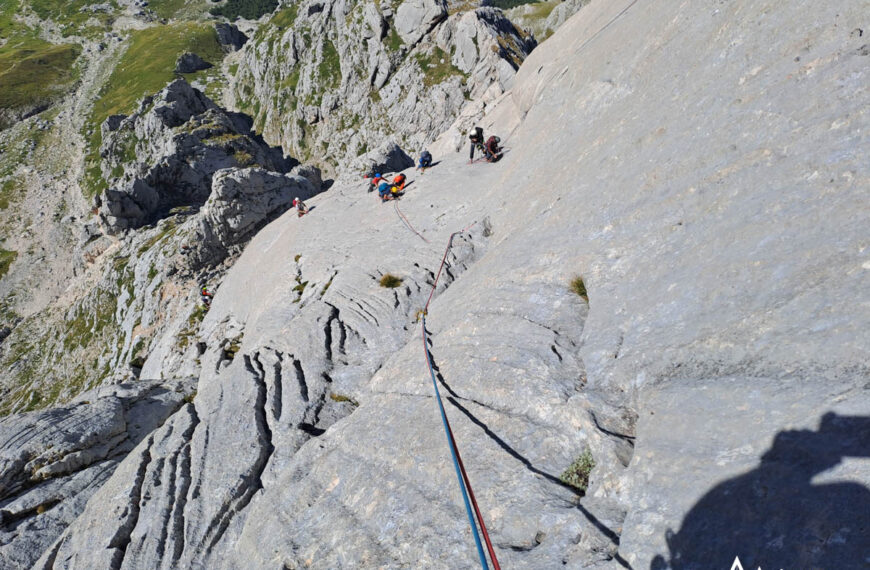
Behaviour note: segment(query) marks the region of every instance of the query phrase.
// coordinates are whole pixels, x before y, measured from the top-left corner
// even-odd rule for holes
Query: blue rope
[[[455,446],[455,442],[451,436],[448,427],[448,422],[441,398],[428,348],[426,329],[425,313],[422,315],[423,341],[427,362],[436,395],[436,400],[438,404],[443,425],[450,449],[451,455],[462,494],[469,521],[473,534],[482,568],[485,570],[489,569],[480,538],[474,519],[467,492],[464,483],[457,458]]]

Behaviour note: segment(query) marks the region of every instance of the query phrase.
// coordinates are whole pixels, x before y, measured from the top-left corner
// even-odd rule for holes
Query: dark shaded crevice
[[[325,303],[330,309],[330,315],[326,333],[328,337],[326,341],[327,352],[326,355],[328,361],[332,362],[334,353],[333,344],[335,337],[335,332],[332,328],[333,326],[337,327],[338,337],[338,342],[337,351],[339,355],[346,356],[346,346],[348,335],[347,328],[340,316],[340,310],[334,305],[330,303]]]
[[[313,437],[317,437],[321,435],[326,432],[326,429],[320,428],[315,425],[303,422],[298,424],[298,429]]]
[[[229,501],[220,509],[207,529],[197,549],[212,550],[222,537],[226,531],[234,517],[246,508],[257,491],[263,488],[262,475],[274,450],[272,438],[273,434],[268,422],[268,416],[266,411],[267,399],[267,389],[262,364],[254,357],[244,355],[245,367],[251,374],[257,388],[257,394],[254,417],[258,432],[259,446],[259,453],[248,471],[240,476],[240,480]]]
[[[127,548],[131,541],[132,532],[137,525],[140,513],[140,502],[142,498],[142,490],[147,470],[152,460],[150,449],[154,442],[153,435],[148,438],[148,442],[139,459],[139,466],[133,481],[133,485],[127,498],[127,507],[123,515],[123,520],[118,526],[115,535],[109,540],[109,547],[118,549],[117,555],[113,558],[111,566],[112,570],[119,570],[123,562]]]
[[[309,402],[309,392],[303,369],[300,361],[297,359],[291,356],[296,378],[299,385],[301,399],[305,402]]]
[[[333,354],[332,345],[333,341],[332,330],[332,323],[338,316],[338,309],[330,304],[330,313],[323,328],[324,328],[324,347],[326,360],[330,362],[333,360]]]
[[[590,410],[590,415],[596,428],[600,431],[605,434],[619,439],[629,444],[633,447],[634,445],[635,436],[620,433],[612,431],[603,427],[599,421],[597,416],[593,410]]]
[[[502,544],[498,544],[499,548],[505,550],[510,550],[516,552],[529,552],[535,549],[539,544],[537,543],[527,545],[518,545]]]
[[[552,345],[551,346],[551,350],[557,357],[560,363],[563,361],[563,358],[556,348],[556,344]]]
[[[283,370],[283,358],[280,352],[276,351],[275,352],[277,360],[273,367],[274,376],[272,404],[271,406],[273,419],[276,423],[280,420],[282,414],[283,404],[283,378],[282,374]]]
[[[185,441],[180,451],[180,459],[178,466],[180,472],[178,477],[179,483],[176,495],[177,499],[173,505],[170,519],[172,527],[173,546],[172,559],[174,563],[180,559],[185,547],[185,509],[190,500],[192,481],[191,468],[192,464],[191,451],[191,441],[200,421],[194,404],[190,404],[187,409],[191,417],[191,425],[182,435]]]
[[[5,532],[11,532],[15,530],[20,522],[30,518],[47,512],[61,502],[61,499],[50,499],[40,504],[28,509],[13,513],[5,510],[0,510],[0,518],[2,518],[2,527]]]
[[[47,549],[48,555],[46,558],[44,567],[49,569],[54,570],[54,566],[59,551],[65,539],[64,535],[60,536],[48,550]]]

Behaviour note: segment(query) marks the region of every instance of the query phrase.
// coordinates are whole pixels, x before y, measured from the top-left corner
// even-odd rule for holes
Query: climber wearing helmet
[[[368,192],[371,192],[378,188],[380,184],[384,179],[383,175],[379,173],[369,173],[364,177],[369,179],[369,183]]]
[[[469,164],[473,163],[474,153],[476,148],[483,154],[485,154],[485,149],[483,145],[484,141],[484,135],[482,127],[476,127],[469,136],[471,144],[469,158]]]
[[[419,160],[417,170],[421,170],[421,173],[425,172],[426,168],[431,167],[432,163],[432,156],[428,150],[424,150],[421,154]]]
[[[304,215],[308,213],[308,209],[306,205],[297,197],[293,201],[293,205],[297,210],[298,217],[302,217]]]
[[[396,196],[401,195],[405,186],[406,182],[406,177],[403,173],[398,173],[394,178],[392,182],[391,189],[391,193]]]
[[[211,301],[213,297],[213,293],[208,290],[206,285],[203,285],[200,291],[202,305],[203,304],[207,309],[210,305]]]
[[[378,187],[378,195],[382,202],[392,199],[392,190],[393,186],[387,181],[382,179]]]

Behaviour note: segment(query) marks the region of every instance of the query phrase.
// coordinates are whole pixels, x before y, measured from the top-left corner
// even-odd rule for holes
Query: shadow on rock
[[[669,569],[731,568],[738,556],[743,568],[781,569],[816,568],[865,568],[870,560],[870,489],[855,482],[812,483],[813,477],[835,466],[845,457],[870,457],[870,417],[852,417],[828,413],[823,416],[819,430],[783,431],[777,435],[771,448],[762,456],[760,466],[750,472],[722,483],[706,494],[685,517],[678,533],[668,532],[666,537],[670,552],[670,561],[659,555],[651,563],[651,570]]]

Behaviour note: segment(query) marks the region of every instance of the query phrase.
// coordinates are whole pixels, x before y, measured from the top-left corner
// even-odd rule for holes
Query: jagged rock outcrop
[[[84,393],[68,405],[50,410],[10,416],[0,420],[0,536],[0,563],[4,568],[30,567],[72,521],[79,516],[90,498],[108,478],[126,454],[182,406],[194,389],[194,379],[177,381],[145,381],[99,389]]]
[[[544,41],[549,37],[572,16],[578,12],[583,6],[589,4],[590,0],[548,0],[543,3],[535,3],[523,4],[504,11],[510,20],[518,26],[531,32],[538,41]]]
[[[238,51],[249,39],[246,34],[240,31],[236,25],[225,23],[216,23],[215,26],[218,41],[225,51],[231,52]]]
[[[406,153],[393,141],[387,141],[378,148],[358,158],[352,163],[352,167],[358,171],[362,171],[366,173],[385,173],[398,172],[414,166],[414,160]]]
[[[153,377],[174,377],[199,374],[198,366],[183,357],[198,346],[195,339],[204,310],[199,305],[198,290],[203,285],[214,291],[229,266],[255,232],[290,208],[293,197],[308,199],[324,187],[317,168],[296,164],[293,176],[255,166],[239,167],[239,163],[261,164],[283,172],[296,163],[249,132],[250,122],[243,116],[225,112],[183,81],[175,81],[157,95],[144,100],[138,112],[130,117],[112,116],[104,124],[103,166],[128,185],[121,191],[110,187],[102,197],[103,224],[89,221],[81,232],[75,253],[90,278],[70,285],[67,301],[54,308],[54,319],[26,318],[4,348],[5,364],[18,377],[28,379],[24,384],[5,381],[0,386],[5,411],[17,411],[66,399],[88,386],[127,381],[141,376],[148,355],[159,350],[164,367]],[[151,227],[121,233],[121,229],[150,222]]]
[[[201,70],[208,69],[213,66],[212,64],[207,62],[195,53],[185,52],[178,57],[175,68],[175,73],[184,74],[193,73]]]
[[[517,68],[536,45],[535,40],[511,24],[497,8],[483,8],[446,17],[445,4],[436,0],[376,3],[310,0],[297,6],[282,7],[240,52],[241,61],[232,86],[231,105],[254,116],[255,124],[269,142],[278,143],[303,160],[317,163],[330,175],[348,170],[349,159],[392,139],[408,151],[416,152],[450,125],[465,107],[473,107],[478,114],[510,85]]]
[[[565,23],[569,18],[575,14],[584,6],[588,4],[591,0],[564,0],[557,5],[548,16],[542,28],[548,33],[552,33]]]
[[[204,95],[179,78],[154,97],[145,98],[137,112],[128,117],[112,116],[103,125],[104,140],[101,149],[103,175],[111,184],[101,198],[100,215],[108,229],[114,232],[138,227],[166,214],[171,208],[203,204],[210,194],[212,174],[221,169],[246,167],[255,165],[280,173],[286,172],[297,163],[284,157],[280,148],[271,148],[250,130],[250,124],[244,116],[223,111]]]
[[[211,195],[201,210],[203,235],[213,237],[224,249],[247,241],[264,225],[288,209],[289,209],[295,197],[305,201],[319,192],[308,179],[301,176],[283,175],[256,168],[248,169],[227,169],[216,172],[213,178]]]
[[[396,11],[394,23],[396,30],[406,45],[414,46],[439,23],[446,19],[448,14],[446,0],[403,0]]]

